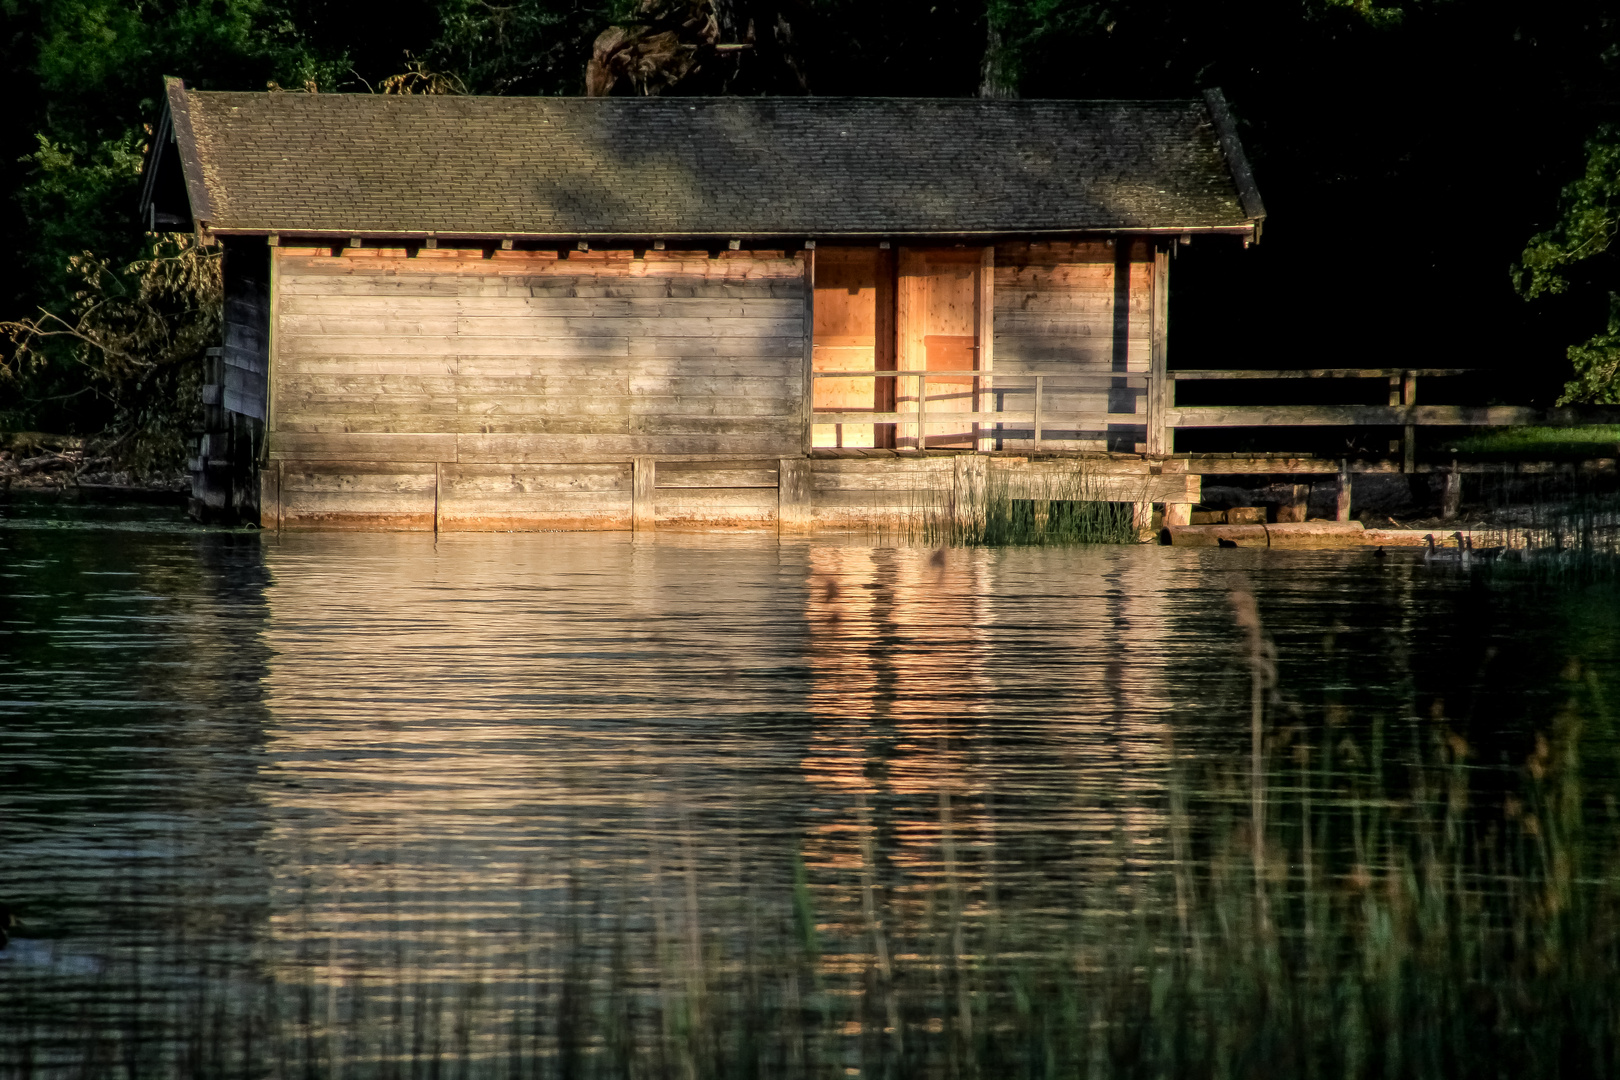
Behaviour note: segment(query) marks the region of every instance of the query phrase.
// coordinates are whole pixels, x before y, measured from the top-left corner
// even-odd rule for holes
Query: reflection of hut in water
[[[872,1023],[884,1026],[879,988],[900,981],[905,963],[948,972],[989,962],[991,953],[1036,947],[1042,933],[1060,931],[1077,906],[1118,903],[1108,890],[1161,891],[1166,825],[1164,794],[1169,766],[1169,676],[1163,651],[1170,570],[1133,552],[949,551],[941,564],[926,552],[814,546],[810,552],[810,708],[816,722],[803,773],[832,797],[806,838],[805,859],[821,876],[827,921],[866,948],[844,958],[842,971],[874,988]],[[1081,872],[1091,892],[1077,892]]]
[[[225,245],[226,341],[206,397],[215,414],[196,460],[196,512],[288,528],[530,530],[722,525],[800,529],[894,510],[898,493],[930,487],[929,453],[995,455],[1006,470],[1027,471],[1031,454],[1088,455],[1113,501],[1162,504],[1176,518],[1198,497],[1199,479],[1169,455],[1169,258],[1176,242],[1250,244],[1266,216],[1221,92],[1178,102],[780,98],[514,98],[193,92],[172,79],[145,183],[142,214],[152,228],[193,228]]]
[[[767,934],[777,933],[804,807],[797,765],[803,754],[802,571],[780,566],[778,550],[707,538],[697,547],[666,537],[653,544],[579,536],[510,536],[439,542],[407,534],[285,538],[273,555],[266,643],[274,656],[263,684],[271,716],[263,751],[278,782],[265,786],[272,826],[261,846],[279,871],[274,898],[278,972],[290,982],[309,977],[350,1011],[387,1016],[395,999],[448,1013],[476,985],[475,1043],[495,1053],[511,1029],[542,1033],[545,1052],[555,1052],[559,994],[607,993],[614,978],[628,981],[641,1009],[688,994],[712,963],[726,972],[737,948],[763,946],[740,929],[756,909]],[[343,589],[334,589],[327,569],[335,559],[343,564]],[[366,1038],[383,1039],[386,1020]]]

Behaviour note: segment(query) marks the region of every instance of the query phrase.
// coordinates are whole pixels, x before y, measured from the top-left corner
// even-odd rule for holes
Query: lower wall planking
[[[635,517],[633,471],[631,462],[561,463],[369,462],[318,460],[274,460],[261,475],[261,525],[266,528],[325,530],[498,531],[631,530]],[[1073,460],[1037,460],[969,454],[853,459],[693,459],[657,461],[654,467],[652,522],[655,528],[743,529],[858,528],[887,524],[983,483],[992,469],[1013,486],[1073,498],[1076,472]],[[1084,468],[1084,498],[1106,501],[1186,507],[1200,498],[1199,476],[1182,472],[1156,473],[1146,460],[1088,460]],[[808,472],[808,483],[782,484],[789,467],[796,473]],[[809,500],[793,507],[783,505],[795,498]]]

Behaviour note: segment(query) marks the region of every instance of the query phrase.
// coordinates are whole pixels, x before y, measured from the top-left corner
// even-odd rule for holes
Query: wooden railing
[[[1120,372],[1051,372],[1017,373],[969,370],[874,370],[814,371],[813,379],[858,378],[909,380],[915,384],[911,410],[884,411],[853,409],[816,409],[811,422],[817,425],[850,424],[900,424],[910,426],[928,424],[1029,425],[1034,445],[1039,449],[1049,428],[1105,429],[1109,424],[1143,424],[1147,418],[1142,412],[1111,412],[1094,408],[1083,410],[1052,410],[1045,401],[1047,381],[1061,382],[1063,390],[1089,390],[1100,394],[1123,390],[1141,392],[1145,398],[1149,380],[1145,374]],[[1033,395],[1030,409],[995,408],[967,410],[937,410],[928,408],[928,380],[933,379],[958,379],[973,378],[978,386],[960,388],[959,393],[986,396],[1021,392]],[[902,391],[897,383],[896,396]]]
[[[1171,395],[1163,419],[1167,429],[1287,426],[1308,427],[1381,427],[1402,429],[1403,438],[1390,449],[1401,451],[1403,472],[1415,472],[1415,428],[1430,426],[1571,426],[1620,423],[1620,409],[1596,407],[1541,409],[1519,406],[1417,405],[1418,379],[1467,375],[1478,369],[1463,368],[1332,368],[1287,370],[1184,370],[1169,372]],[[1175,404],[1174,386],[1182,382],[1221,380],[1319,380],[1324,379],[1387,379],[1389,392],[1387,405],[1230,405],[1184,406]]]
[[[1388,405],[1236,405],[1180,406],[1172,401],[1164,417],[1168,426],[1180,428],[1275,426],[1512,426],[1529,424],[1563,426],[1620,422],[1620,409],[1590,408],[1538,409],[1514,406],[1417,405],[1418,378],[1467,375],[1478,369],[1456,368],[1369,368],[1363,369],[1243,370],[1181,370],[1168,373],[1174,384],[1193,381],[1262,380],[1388,379]]]

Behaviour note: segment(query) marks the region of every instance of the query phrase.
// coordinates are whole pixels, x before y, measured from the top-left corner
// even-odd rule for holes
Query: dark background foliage
[[[1562,189],[1584,173],[1588,139],[1612,139],[1620,113],[1620,19],[1609,0],[1482,4],[1453,0],[1258,0],[1222,5],[1200,0],[883,0],[510,0],[0,0],[0,59],[13,74],[8,123],[0,132],[1,229],[13,248],[0,263],[0,321],[71,306],[70,257],[88,250],[112,265],[139,257],[145,244],[134,211],[144,127],[157,119],[161,76],[182,75],[191,87],[369,92],[410,67],[452,75],[472,93],[580,94],[595,40],[611,25],[661,29],[711,25],[709,50],[665,92],[1094,97],[1188,96],[1221,85],[1238,117],[1271,218],[1257,249],[1205,238],[1177,252],[1171,352],[1174,366],[1480,365],[1503,373],[1484,393],[1509,401],[1550,404],[1570,376],[1569,346],[1603,335],[1620,272],[1609,250],[1561,267],[1562,287],[1526,302],[1515,289],[1515,266],[1531,237],[1560,225]],[[91,431],[107,420],[73,390],[76,370],[68,362],[0,387],[0,425]],[[1601,193],[1590,210],[1610,237],[1619,209]],[[713,41],[751,43],[748,49],[713,52]]]

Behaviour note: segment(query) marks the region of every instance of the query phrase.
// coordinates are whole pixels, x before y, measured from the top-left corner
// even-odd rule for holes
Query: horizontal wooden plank
[[[687,375],[534,375],[526,378],[414,373],[314,373],[296,371],[278,373],[278,394],[290,396],[318,395],[339,401],[378,397],[443,397],[451,399],[520,398],[530,401],[609,398],[639,408],[644,400],[659,406],[667,400],[736,398],[752,400],[779,399],[798,405],[800,388],[779,377]]]
[[[330,509],[315,509],[283,506],[279,521],[266,519],[267,525],[293,531],[305,530],[326,531],[410,531],[427,532],[433,530],[434,516],[431,510],[388,510],[373,511],[348,505],[340,505]]]
[[[661,463],[655,474],[657,490],[725,488],[736,489],[768,489],[775,491],[778,486],[778,470],[774,468],[747,469],[704,467],[690,467],[678,470],[667,468]]]
[[[569,339],[577,337],[610,338],[614,337],[676,339],[707,338],[803,337],[803,317],[698,317],[671,315],[664,318],[556,316],[534,314],[516,317],[488,316],[458,319],[452,331],[462,340],[539,339]],[[309,319],[331,319],[327,316],[302,316]]]
[[[476,507],[453,509],[440,508],[438,522],[439,532],[550,532],[573,531],[630,531],[632,527],[630,502],[627,497],[620,505],[596,508],[565,505],[537,508],[526,511],[508,506]]]
[[[381,295],[404,296],[459,296],[462,287],[459,279],[452,275],[432,276],[424,275],[389,278],[361,277],[338,278],[297,274],[283,274],[277,283],[278,298],[306,295],[339,296],[368,296]]]
[[[629,490],[554,490],[532,491],[525,490],[494,492],[478,490],[455,490],[441,488],[439,507],[442,517],[487,517],[499,514],[551,515],[573,518],[589,515],[612,517],[629,514],[631,507],[631,494]]]
[[[353,514],[433,514],[434,494],[430,483],[426,492],[361,490],[357,489],[333,490],[306,490],[284,486],[281,495],[281,504],[284,514],[305,512],[326,514],[347,512]]]
[[[512,357],[454,357],[456,375],[462,378],[518,379],[562,377],[621,378],[737,378],[785,380],[799,386],[802,363],[802,347],[797,355],[785,356],[636,356],[605,358]]]
[[[398,372],[314,373],[298,369],[288,370],[278,366],[277,383],[278,393],[288,395],[333,395],[353,398],[375,396],[441,396],[453,398],[462,383],[455,375],[443,372]]]
[[[262,421],[266,418],[265,398],[262,394],[226,387],[221,396],[221,404],[225,409],[238,414]]]
[[[224,349],[223,361],[227,368],[250,373],[261,378],[268,372],[268,364],[267,352],[253,352],[227,345]]]
[[[463,462],[530,463],[619,460],[642,455],[684,455],[754,457],[798,456],[803,432],[797,429],[787,433],[729,433],[692,435],[635,433],[631,434],[572,434],[472,433],[454,436],[457,443],[456,459]]]
[[[459,392],[454,401],[455,412],[465,415],[483,417],[642,417],[646,418],[675,417],[741,419],[799,417],[799,398],[768,396],[768,390],[752,395],[741,393],[746,387],[726,387],[727,393],[697,389],[679,396],[635,392],[576,396],[509,393],[486,396]],[[774,383],[770,390],[785,389]]]
[[[455,374],[459,363],[459,357],[408,357],[355,354],[351,355],[304,355],[283,353],[277,357],[274,375],[278,381],[290,375],[378,375],[426,377]]]
[[[278,318],[278,330],[281,335],[326,336],[337,338],[366,337],[391,339],[398,337],[450,337],[460,332],[458,316],[432,316],[422,313],[404,313],[385,315],[364,315],[355,313],[335,314],[284,314]]]
[[[994,370],[902,370],[882,371],[860,370],[814,370],[813,379],[864,379],[870,385],[879,381],[910,380],[910,388],[915,389],[915,380],[925,376],[929,379],[970,377],[981,379],[981,388],[990,387],[999,390],[1033,391],[1036,377],[1042,378],[1046,389],[1053,392],[1069,389],[1145,388],[1148,380],[1145,374],[1112,371],[1099,365],[1082,371],[1038,369],[1026,372],[1008,371],[998,367]]]
[[[1043,409],[1043,427],[1101,427],[1110,424],[1139,422],[1134,419],[1145,415],[1145,405],[1138,402],[1138,412],[1116,413],[1098,409],[1060,413]],[[920,419],[929,426],[938,423],[973,423],[1029,426],[1033,424],[1033,412],[954,412],[929,408]],[[862,424],[895,423],[915,426],[919,421],[918,412],[842,412],[817,410],[812,415],[813,424]]]
[[[484,494],[548,494],[568,492],[630,492],[631,468],[629,463],[604,464],[483,464],[459,462],[442,465],[440,474],[442,490],[456,497]]]
[[[814,491],[813,510],[864,508],[889,512],[902,511],[919,511],[925,508],[944,505],[949,499],[947,478],[945,487],[896,485],[882,488],[854,489],[824,489],[818,486]]]
[[[452,433],[357,433],[351,432],[317,433],[278,431],[270,432],[267,439],[270,457],[285,459],[326,459],[331,460],[416,462],[453,461],[457,459],[457,435]]]
[[[299,294],[282,297],[280,307],[282,320],[318,316],[369,319],[463,319],[475,327],[486,318],[575,317],[608,318],[642,317],[733,318],[802,318],[802,298],[763,296],[735,297],[670,297],[667,288],[651,287],[647,296],[585,297],[570,295],[534,295],[526,288],[517,295],[486,296],[342,296]]]
[[[1324,369],[1254,370],[1226,369],[1187,369],[1170,371],[1168,376],[1177,381],[1281,379],[1383,379],[1408,375],[1428,377],[1444,377],[1468,374],[1475,369],[1461,368],[1322,368]]]
[[[742,488],[668,488],[660,487],[655,490],[655,511],[661,515],[674,515],[684,511],[710,510],[718,508],[737,510],[746,508],[765,509],[773,516],[778,502],[777,488],[746,487]]]
[[[417,359],[424,362],[443,361],[451,357],[506,357],[518,359],[617,357],[661,357],[674,358],[739,357],[784,358],[802,357],[804,339],[800,333],[785,337],[747,336],[699,338],[612,336],[575,336],[560,338],[486,338],[450,336],[395,337],[289,334],[278,342],[278,357],[392,357]]]
[[[1040,374],[1051,380],[1047,384],[1048,392],[1060,392],[1067,389],[1108,388],[1117,385],[1145,388],[1150,382],[1146,360],[1132,361],[1125,370],[1115,370],[1110,359],[1097,362],[1078,363],[1066,362],[1030,363],[1019,357],[1006,358],[997,353],[994,370],[990,373],[991,385],[998,389],[1028,391],[1033,389],[1033,374]]]
[[[319,468],[307,463],[284,464],[280,470],[282,498],[286,500],[299,493],[351,493],[359,495],[376,494],[425,496],[431,501],[435,486],[435,472],[431,463],[424,468],[421,463],[366,463],[334,462],[335,467]]]
[[[1174,427],[1318,426],[1511,426],[1528,425],[1571,426],[1620,423],[1620,409],[1557,409],[1543,410],[1514,406],[1227,406],[1183,407],[1166,411],[1166,422]]]

